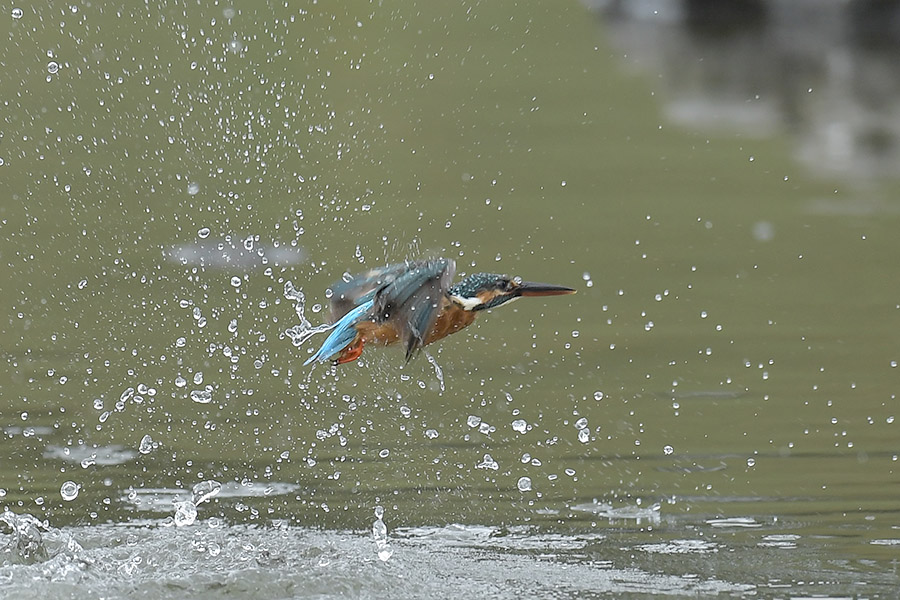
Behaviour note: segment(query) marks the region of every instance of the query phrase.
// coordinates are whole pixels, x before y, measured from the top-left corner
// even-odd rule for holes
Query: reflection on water
[[[612,0],[582,0],[606,18],[610,38],[627,65],[661,82],[660,96],[667,119],[690,129],[726,129],[752,138],[786,130],[793,136],[795,156],[813,171],[861,179],[871,177],[896,178],[900,159],[900,67],[897,58],[900,47],[900,2],[873,0],[742,0],[728,3],[715,0],[647,0],[639,2]]]
[[[165,255],[169,259],[181,265],[250,271],[256,268],[267,266],[288,266],[298,264],[305,259],[305,253],[298,247],[283,247],[276,244],[271,247],[262,246],[252,235],[239,242],[228,235],[224,240],[203,239],[202,235],[197,243],[180,245],[169,249]]]
[[[576,504],[569,507],[571,510],[589,513],[604,518],[608,519],[612,522],[627,520],[633,520],[639,525],[645,522],[652,524],[659,524],[661,520],[660,514],[661,508],[661,504],[657,503],[644,507],[639,504],[634,506],[625,506],[615,507],[611,504],[606,502],[600,502],[594,498],[593,502]]]

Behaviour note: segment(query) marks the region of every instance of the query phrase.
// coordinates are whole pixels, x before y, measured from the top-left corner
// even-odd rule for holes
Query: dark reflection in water
[[[719,2],[712,0],[657,1],[583,0],[605,18],[612,44],[636,68],[659,76],[665,113],[672,122],[691,128],[729,128],[747,136],[764,136],[785,130],[793,135],[795,157],[815,172],[857,179],[895,177],[900,159],[900,65],[896,59],[900,43],[900,3],[894,1],[746,0]]]

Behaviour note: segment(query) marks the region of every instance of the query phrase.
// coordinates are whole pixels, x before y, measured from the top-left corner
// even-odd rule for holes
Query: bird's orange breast
[[[464,310],[451,301],[445,299],[445,303],[434,324],[431,331],[424,341],[426,345],[441,339],[466,327],[472,323],[476,317],[476,313],[471,311]]]
[[[372,321],[362,321],[356,325],[357,333],[357,339],[361,339],[364,344],[378,344],[386,346],[397,342],[401,339],[398,329],[390,322],[376,323]]]
[[[446,298],[431,330],[425,339],[424,344],[428,345],[462,329],[474,322],[477,313],[464,310]],[[394,323],[390,321],[379,323],[372,321],[362,321],[356,325],[357,333],[357,339],[364,344],[389,345],[401,341],[401,329]]]

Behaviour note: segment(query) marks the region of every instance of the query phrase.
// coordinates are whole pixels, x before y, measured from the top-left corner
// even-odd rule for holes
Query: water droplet
[[[193,196],[199,193],[200,189],[200,185],[199,184],[194,182],[187,185],[187,191],[188,195]]]
[[[514,430],[519,433],[522,434],[526,433],[527,429],[527,422],[522,419],[518,419],[513,421],[511,425]]]
[[[585,429],[588,425],[588,419],[584,417],[582,417],[577,420],[574,425],[576,429],[580,430]]]
[[[149,434],[148,435],[144,435],[139,444],[139,452],[142,454],[148,454],[157,446]]]
[[[60,495],[64,501],[71,501],[78,497],[79,489],[80,486],[76,483],[72,481],[67,481],[62,484],[60,491]]]
[[[202,384],[203,380],[203,375],[202,371],[197,371],[193,376],[193,381],[195,385],[199,385]]]
[[[202,390],[194,390],[190,392],[190,399],[196,403],[203,404],[211,403],[212,399],[212,386],[206,386],[206,388]]]
[[[19,19],[23,17],[24,11],[20,8],[16,7],[12,9],[11,14],[12,18],[17,19]]]
[[[436,439],[439,435],[438,431],[434,429],[429,429],[425,431],[425,435],[430,439]]]
[[[754,467],[756,463],[756,460],[753,458],[751,457],[747,459],[747,466],[750,467]]]
[[[467,425],[472,428],[478,427],[482,421],[481,417],[473,415],[469,415],[467,419]]]
[[[388,545],[383,548],[379,550],[377,554],[379,559],[383,561],[383,562],[387,562],[390,558],[392,556],[393,552],[389,545]]]
[[[207,480],[193,485],[192,492],[192,500],[195,505],[198,505],[217,495],[221,490],[222,484],[214,480]]]
[[[579,430],[577,436],[580,443],[586,443],[590,441],[590,432],[587,428]]]
[[[238,288],[240,287],[242,282],[240,277],[236,276],[235,276],[231,278],[230,282],[233,287]]]
[[[665,455],[670,455],[674,453],[674,448],[670,445],[666,445],[663,449]]]
[[[531,491],[532,487],[532,479],[526,476],[522,476],[524,477],[520,477],[517,483],[517,488],[522,492]]]
[[[600,401],[603,400],[604,396],[603,392],[598,390],[594,392],[593,396],[596,401]]]
[[[499,470],[499,464],[492,458],[490,454],[484,454],[482,462],[477,464],[476,468],[482,469]]]
[[[386,458],[390,455],[390,450],[388,449],[382,449],[379,453],[379,457],[382,458]]]
[[[47,65],[47,69],[50,74],[56,74],[59,70],[59,64],[55,61],[50,61]]]

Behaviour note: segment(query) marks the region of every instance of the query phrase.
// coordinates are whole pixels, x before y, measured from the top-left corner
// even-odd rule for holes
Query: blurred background
[[[560,564],[578,573],[571,592],[755,595],[769,588],[798,593],[853,594],[862,581],[873,596],[895,590],[899,537],[897,401],[900,311],[898,176],[900,3],[884,0],[605,1],[508,3],[226,2],[22,4],[3,8],[0,107],[0,486],[1,580],[44,595],[60,590],[28,583],[48,557],[69,577],[112,590],[206,590],[188,573],[241,573],[247,553],[279,594],[319,568],[352,589],[383,585],[391,571],[360,572],[359,564],[384,565],[422,586],[391,588],[400,596],[438,595],[448,581],[471,586],[513,578],[535,595],[559,584]],[[358,364],[302,368],[324,335],[295,348],[287,329],[328,321],[327,286],[348,274],[422,255],[454,258],[460,275],[486,270],[578,288],[576,296],[530,299],[491,312],[407,364],[398,349],[368,349]],[[456,553],[455,569],[430,558],[436,550]],[[469,576],[485,555],[492,559],[480,583]],[[159,562],[182,542],[182,562]],[[110,567],[86,574],[85,557]],[[140,543],[118,545],[122,526]]]

